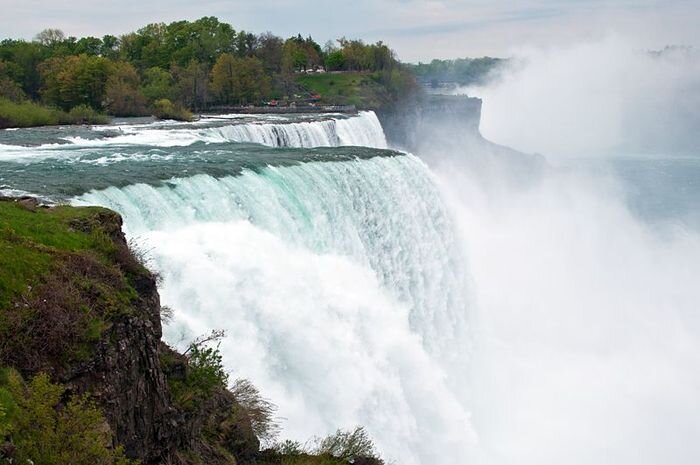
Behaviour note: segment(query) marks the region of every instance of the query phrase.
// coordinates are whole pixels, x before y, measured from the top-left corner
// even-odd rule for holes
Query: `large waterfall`
[[[123,213],[128,234],[152,254],[153,264],[163,276],[162,301],[176,310],[176,321],[167,334],[171,341],[188,339],[211,328],[227,329],[228,336],[223,345],[225,361],[235,376],[251,377],[267,395],[279,402],[286,434],[302,441],[337,427],[366,426],[386,455],[407,464],[431,463],[437,450],[447,451],[440,464],[460,463],[452,459],[463,456],[473,438],[465,404],[464,386],[469,346],[466,339],[469,292],[463,254],[452,223],[426,166],[412,155],[339,162],[312,162],[294,166],[265,168],[219,179],[204,175],[172,180],[160,187],[140,184],[89,192],[75,202],[104,205]]]

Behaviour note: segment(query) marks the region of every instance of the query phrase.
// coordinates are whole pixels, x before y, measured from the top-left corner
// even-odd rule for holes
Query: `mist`
[[[508,66],[497,71],[487,86],[462,89],[456,91],[483,98],[481,132],[487,139],[528,152],[535,152],[556,156],[584,156],[628,153],[689,152],[698,151],[700,143],[696,135],[700,120],[697,109],[700,104],[700,52],[689,47],[672,47],[653,53],[620,36],[610,36],[604,40],[561,47],[539,48],[523,48],[515,50]]]
[[[487,86],[465,91],[483,98],[481,132],[485,138],[523,152],[545,154],[546,164],[521,153],[521,164],[512,165],[513,151],[504,159],[503,147],[457,142],[461,138],[479,140],[452,129],[453,142],[422,150],[460,227],[474,290],[475,307],[470,320],[474,343],[470,376],[472,425],[478,439],[477,464],[694,464],[700,459],[700,355],[700,230],[678,219],[662,220],[641,216],[629,207],[629,186],[608,162],[621,155],[646,154],[644,160],[674,162],[670,154],[698,155],[698,85],[700,81],[697,54],[679,49],[655,57],[618,39],[560,49],[525,50]],[[573,156],[596,156],[598,169],[571,162]],[[697,186],[677,186],[691,196]],[[657,202],[669,202],[660,193]]]

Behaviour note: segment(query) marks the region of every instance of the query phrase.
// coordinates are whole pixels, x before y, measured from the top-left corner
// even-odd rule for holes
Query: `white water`
[[[301,148],[347,146],[361,146],[377,148],[386,148],[387,144],[382,128],[374,112],[368,111],[349,117],[326,116],[316,121],[288,122],[270,122],[268,117],[259,122],[238,123],[202,128],[182,128],[175,124],[167,125],[163,128],[154,129],[153,124],[94,127],[97,132],[119,130],[121,135],[91,139],[79,137],[67,137],[63,139],[76,148],[135,145],[140,146],[169,147],[188,146],[198,142],[210,144],[233,142],[252,143],[275,147],[292,147]],[[66,145],[53,143],[35,147],[0,145],[3,160],[36,156],[36,152],[60,150],[65,151]]]
[[[416,157],[408,156],[271,168],[218,180],[205,175],[175,180],[162,187],[136,185],[85,194],[76,203],[101,204],[123,213],[128,234],[152,251],[154,264],[163,275],[162,301],[176,309],[176,323],[167,331],[170,341],[193,336],[213,328],[227,329],[228,337],[222,345],[227,366],[237,376],[248,377],[279,405],[286,436],[303,441],[342,428],[365,425],[385,455],[405,464],[430,464],[439,450],[444,464],[460,464],[475,440],[466,409],[467,389],[469,286],[462,249],[429,171]]]
[[[254,143],[274,147],[292,147],[305,148],[350,145],[386,148],[386,141],[380,124],[374,112],[361,112],[356,116],[345,118],[326,118],[315,121],[291,122],[282,123],[256,122],[239,123],[206,128],[188,129],[151,129],[138,126],[125,126],[121,128],[123,135],[101,139],[68,138],[67,140],[77,145],[91,146],[100,145],[141,145],[165,147],[187,146],[196,142],[215,143],[238,142]]]

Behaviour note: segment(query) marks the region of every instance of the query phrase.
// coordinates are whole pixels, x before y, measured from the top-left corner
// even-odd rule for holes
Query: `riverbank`
[[[0,97],[0,129],[60,125],[85,124],[104,124],[109,121],[109,117],[99,113],[85,105],[76,106],[68,112],[43,106],[29,101],[15,102]]]

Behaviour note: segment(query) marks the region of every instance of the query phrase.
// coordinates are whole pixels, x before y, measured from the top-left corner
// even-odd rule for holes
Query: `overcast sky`
[[[666,44],[700,45],[700,0],[378,0],[122,0],[112,1],[90,0],[53,1],[39,0],[0,0],[0,37],[31,39],[40,30],[49,27],[62,29],[66,34],[75,36],[112,34],[117,35],[134,30],[150,22],[166,22],[212,15],[232,24],[236,30],[244,29],[254,32],[271,31],[284,37],[300,33],[305,36],[310,34],[320,43],[343,36],[371,41],[383,40],[396,50],[402,61],[412,61],[470,56],[507,56],[516,48],[529,45],[546,46],[593,40],[612,34],[630,37],[643,48],[661,48]]]

